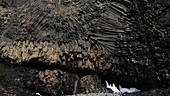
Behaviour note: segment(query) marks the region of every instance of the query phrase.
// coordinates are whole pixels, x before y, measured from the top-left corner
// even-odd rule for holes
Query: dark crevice
[[[25,67],[38,70],[39,71],[51,70],[55,70],[59,69],[64,71],[67,72],[75,74],[79,73],[77,74],[81,76],[92,74],[91,75],[95,74],[97,73],[92,70],[90,70],[86,68],[83,69],[79,68],[70,68],[69,66],[65,66],[59,63],[47,63],[39,61],[37,60],[39,59],[34,58],[36,59],[32,59],[28,62],[25,61],[21,63],[13,63],[16,61],[9,59],[11,58],[2,58],[0,62],[2,62],[8,66],[11,67]]]

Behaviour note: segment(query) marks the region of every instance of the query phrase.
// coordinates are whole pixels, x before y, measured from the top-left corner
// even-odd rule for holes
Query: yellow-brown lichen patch
[[[25,61],[29,62],[30,60],[35,59],[36,59],[42,62],[52,63],[57,64],[55,63],[60,64],[69,68],[78,68],[94,70],[99,69],[108,68],[110,67],[105,60],[103,55],[98,54],[98,52],[91,47],[90,47],[86,49],[81,49],[81,47],[75,46],[71,48],[67,47],[70,45],[67,46],[63,44],[62,46],[58,46],[54,44],[46,42],[42,42],[36,43],[38,42],[22,41],[15,41],[15,42],[4,45],[1,49],[1,54],[4,58],[8,57],[10,58],[17,63],[21,63]]]
[[[99,77],[92,75],[88,75],[81,77],[79,81],[80,82],[80,86],[85,89],[86,93],[93,93],[91,92],[96,93],[103,91],[101,92],[109,92],[109,90],[104,86],[103,86],[101,81]]]
[[[50,45],[46,42],[42,43],[43,42],[39,43],[35,43],[27,41],[22,41],[24,42],[19,41],[18,42],[14,42],[10,44],[3,46],[1,50],[3,57],[8,57],[14,60],[18,63],[25,61],[30,61],[31,59],[38,58],[43,58],[52,62],[53,62],[56,61],[54,62],[60,61],[59,56],[59,52],[58,52],[59,50],[52,48],[46,46]]]
[[[43,82],[46,87],[54,86],[57,82],[58,81],[57,78],[58,74],[59,75],[57,71],[55,70],[50,71],[52,70],[46,70],[44,71],[40,71],[38,75],[37,75],[39,79]]]
[[[54,10],[53,10],[55,14],[63,17],[63,18],[67,18],[73,16],[73,15],[78,13],[80,10],[81,9],[74,6],[62,6],[64,7],[57,8]]]
[[[80,79],[80,83],[81,87],[85,88],[86,92],[87,93],[94,92],[97,88],[96,89],[97,85],[97,81],[96,83],[97,79],[98,78],[95,78],[89,75],[85,76]],[[96,79],[96,80],[95,81],[95,79]]]
[[[12,11],[14,10],[10,9],[4,8],[0,6],[0,17],[6,18],[10,18],[9,17],[13,12]]]

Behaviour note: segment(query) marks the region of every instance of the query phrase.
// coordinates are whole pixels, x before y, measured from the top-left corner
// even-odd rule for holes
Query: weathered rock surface
[[[66,94],[93,93],[96,92],[109,92],[109,90],[105,88],[103,84],[105,80],[119,84],[123,84],[130,87],[135,86],[144,91],[154,88],[160,88],[162,87],[167,88],[170,84],[170,50],[169,52],[170,44],[170,39],[169,12],[169,5],[166,0],[164,2],[143,0],[139,1],[133,0],[117,0],[115,1],[107,0],[32,0],[28,1],[24,0],[14,2],[10,0],[2,0],[0,3],[0,32],[1,36],[0,41],[0,52],[2,63],[7,63],[11,65],[24,66],[24,69],[17,68],[17,75],[8,80],[14,80],[18,81],[12,84],[20,88],[28,88],[19,90],[19,94],[25,92],[31,95],[35,95],[35,92],[30,92],[30,89],[43,94],[53,95]],[[151,94],[162,93],[158,91],[159,92],[151,92]],[[166,95],[167,93],[169,89],[165,90]],[[12,75],[13,70],[9,70]],[[1,81],[3,82],[9,82],[8,81]],[[4,70],[3,72],[9,72]]]

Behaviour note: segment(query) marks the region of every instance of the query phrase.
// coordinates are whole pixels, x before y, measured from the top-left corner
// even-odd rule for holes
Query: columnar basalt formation
[[[104,58],[106,58],[104,54],[100,54],[96,51],[93,48],[93,47],[86,49],[75,45],[74,48],[69,48],[69,44],[65,45],[57,46],[51,43],[45,42],[41,42],[37,43],[26,41],[21,41],[15,42],[17,41],[10,43],[4,45],[1,50],[1,55],[3,58],[7,58],[7,57],[14,61],[16,63],[29,62],[34,59],[36,59],[41,62],[45,62],[49,64],[47,65],[54,64],[58,64],[62,66],[64,66],[71,69],[79,68],[80,69],[86,69],[95,71],[96,70],[103,70],[111,67],[110,66],[109,62],[108,65],[106,61]]]
[[[39,80],[43,83],[44,87],[48,87],[52,88],[56,86],[57,83],[54,79],[59,79],[55,73],[51,75],[57,68],[65,69],[66,73],[64,74],[70,74],[69,71],[74,71],[72,72],[81,75],[88,74],[91,79],[80,79],[80,83],[91,81],[92,85],[86,86],[82,84],[83,91],[91,92],[104,92],[101,85],[102,82],[99,82],[99,86],[95,82],[90,76],[95,73],[97,74],[110,68],[112,63],[119,61],[116,59],[111,59],[113,54],[117,52],[116,46],[117,41],[117,37],[119,38],[124,31],[122,29],[126,27],[124,23],[120,21],[126,16],[126,6],[119,1],[112,2],[96,0],[71,0],[73,1],[65,0],[32,0],[34,1],[29,1],[15,9],[9,19],[8,24],[9,26],[4,27],[2,31],[1,39],[1,58],[9,60],[13,64],[17,64],[32,63],[38,64],[33,61],[39,61],[40,67],[43,64],[45,64],[53,67],[53,71],[40,71],[38,75],[37,75]],[[33,82],[37,80],[37,79],[33,79],[32,83],[35,89],[36,87]],[[61,89],[55,89],[60,90],[64,88],[62,85],[62,79],[61,82]],[[92,87],[98,86],[97,91]],[[73,90],[68,88],[68,89],[65,93]],[[100,81],[100,78],[96,78],[97,81]],[[125,5],[129,2],[125,1]],[[103,32],[100,30],[104,29]],[[74,73],[73,77],[76,75]],[[66,83],[69,79],[65,81]],[[41,86],[38,90],[42,88]],[[49,79],[52,77],[53,79]],[[70,81],[72,83],[74,82]]]
[[[118,47],[119,39],[123,39],[122,35],[125,31],[123,30],[127,27],[125,22],[122,20],[128,15],[126,14],[128,1],[125,1],[123,5],[120,1],[110,2],[97,0],[97,1],[80,0],[71,2],[67,0],[60,1],[56,0],[36,0],[38,1],[27,2],[23,6],[17,7],[11,17],[10,15],[9,25],[1,32],[3,32],[1,40],[5,42],[5,43],[1,43],[2,49],[2,56],[10,58],[17,63],[28,61],[35,58],[39,58],[39,60],[44,62],[47,61],[50,63],[62,63],[60,64],[75,68],[81,68],[79,67],[86,68],[92,70],[103,70],[108,69],[111,63],[118,63],[118,58],[111,58],[119,51]],[[6,45],[5,39],[7,39],[9,44]]]

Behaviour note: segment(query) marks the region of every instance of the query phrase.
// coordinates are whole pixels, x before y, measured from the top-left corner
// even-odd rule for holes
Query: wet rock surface
[[[29,1],[23,0],[15,2],[10,0],[2,0],[0,3],[0,54],[1,58],[0,73],[0,93],[3,96],[27,96],[33,96],[39,93],[43,96],[54,95],[90,94],[92,96],[104,92],[109,96],[113,96],[112,91],[105,87],[105,79],[111,83],[120,84],[124,87],[136,87],[142,91],[142,92],[131,94],[124,94],[128,96],[168,96],[170,91],[169,89],[170,81],[170,53],[169,49],[170,41],[169,11],[169,5],[168,1],[164,0],[164,2],[143,0],[139,1],[133,0],[118,0],[114,1],[106,0],[44,0],[31,0]]]

